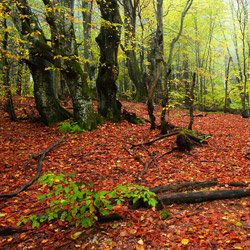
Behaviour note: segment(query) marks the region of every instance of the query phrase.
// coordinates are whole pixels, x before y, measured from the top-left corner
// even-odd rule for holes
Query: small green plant
[[[162,220],[166,220],[169,216],[169,212],[165,210],[162,210],[161,213],[161,218]]]
[[[27,223],[30,219],[33,227],[38,227],[42,222],[57,219],[66,220],[69,222],[73,222],[76,226],[80,225],[83,227],[91,227],[94,222],[98,220],[98,217],[110,214],[113,208],[113,202],[120,204],[127,199],[132,199],[133,203],[137,202],[140,198],[151,206],[156,206],[157,202],[154,196],[156,195],[144,187],[136,185],[118,185],[114,190],[110,191],[102,190],[104,191],[95,192],[93,187],[84,185],[80,182],[73,181],[64,174],[56,175],[50,172],[42,177],[38,180],[44,185],[47,185],[51,191],[45,195],[38,195],[36,198],[42,202],[46,201],[50,203],[50,207],[46,213],[42,216],[34,215],[27,217],[21,216],[21,220],[16,224]]]
[[[87,131],[83,129],[75,122],[62,122],[58,125],[60,126],[58,127],[60,132],[67,132],[71,133],[78,132],[85,132]]]
[[[199,143],[202,143],[208,139],[212,137],[208,135],[209,136],[207,136],[199,141],[201,142]]]

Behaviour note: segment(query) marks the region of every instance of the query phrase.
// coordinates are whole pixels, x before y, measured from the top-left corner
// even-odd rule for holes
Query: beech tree
[[[131,80],[136,88],[136,95],[135,99],[138,100],[143,100],[145,99],[147,95],[147,91],[143,73],[137,58],[136,35],[136,25],[137,13],[137,9],[140,3],[140,0],[131,1],[129,0],[123,0],[124,13],[125,17],[124,21],[125,37],[125,46],[123,49],[125,53],[127,58],[126,61],[126,65],[128,69],[128,73]]]
[[[17,0],[16,8],[12,3],[13,18],[20,34],[25,35],[30,44],[28,65],[29,64],[35,84],[35,96],[38,106],[39,112],[49,125],[62,120],[69,118],[69,112],[61,108],[54,96],[53,87],[53,80],[51,70],[51,63],[60,69],[70,90],[70,95],[72,99],[74,112],[74,120],[83,128],[90,130],[95,129],[100,121],[100,116],[93,111],[92,101],[90,97],[90,90],[88,86],[87,81],[78,59],[78,54],[73,22],[74,21],[73,12],[74,1],[55,1],[43,0],[46,10],[46,20],[50,26],[51,34],[51,45],[49,45],[48,40],[45,36],[35,15],[32,11],[26,0]],[[59,116],[59,119],[55,119],[60,113],[65,116]]]
[[[53,81],[52,72],[46,69],[51,66],[50,61],[53,61],[53,55],[52,50],[48,44],[47,45],[47,40],[36,17],[29,6],[26,0],[17,0],[14,5],[13,1],[9,1],[8,5],[11,9],[11,14],[15,25],[22,39],[27,41],[27,46],[29,53],[29,58],[25,59],[25,61],[29,67],[33,78],[34,84],[34,95],[37,109],[44,121],[47,125],[51,125],[60,121],[62,121],[71,117],[71,115],[68,111],[61,107],[55,97],[53,89]]]
[[[101,26],[100,33],[96,39],[100,49],[100,59],[98,76],[96,81],[98,101],[98,111],[101,115],[105,117],[110,121],[116,122],[120,120],[121,107],[120,103],[116,100],[116,96],[117,88],[115,83],[118,75],[118,68],[117,59],[118,47],[120,43],[121,27],[122,23],[119,11],[119,7],[116,0],[99,0],[98,3],[101,12],[102,22]]]
[[[7,21],[7,17],[8,15],[6,6],[3,6],[3,20],[0,20],[0,23],[4,28],[5,29],[2,35],[3,36],[2,43],[1,57],[2,59],[1,70],[3,78],[3,86],[7,89],[5,90],[6,98],[5,108],[9,115],[11,121],[15,121],[16,119],[16,115],[14,109],[12,98],[12,94],[10,88],[10,67],[6,53],[7,53],[8,39]]]

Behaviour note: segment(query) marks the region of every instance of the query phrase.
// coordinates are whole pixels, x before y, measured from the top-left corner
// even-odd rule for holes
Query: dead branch
[[[39,177],[42,170],[42,163],[47,154],[55,147],[59,145],[61,143],[66,140],[66,137],[64,136],[54,144],[42,152],[36,155],[28,157],[30,158],[26,164],[24,165],[26,166],[30,163],[32,159],[37,159],[40,157],[37,167],[37,172],[35,176],[28,182],[21,187],[16,191],[6,194],[0,194],[0,198],[10,198],[15,196],[26,189],[34,183]]]
[[[128,150],[123,144],[123,148],[126,152],[127,151],[128,154],[132,156],[133,156],[134,159],[138,161],[143,165],[145,166],[146,164],[146,162],[140,157],[130,151],[129,152],[129,148]]]
[[[171,153],[178,148],[176,147],[172,147],[172,149],[163,153],[163,154],[156,156],[150,160],[150,161],[145,164],[145,167],[143,171],[138,175],[137,180],[138,181],[140,181],[142,177],[148,170],[151,164],[156,160],[163,157],[164,156]]]
[[[145,145],[150,145],[157,141],[167,137],[170,137],[179,133],[179,129],[178,131],[175,131],[171,133],[164,135],[160,136],[157,138],[150,141],[144,142],[137,144],[132,145],[130,148],[131,149],[138,146]]]

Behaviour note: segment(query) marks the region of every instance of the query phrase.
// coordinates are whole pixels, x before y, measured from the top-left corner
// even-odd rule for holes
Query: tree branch
[[[27,166],[32,160],[33,159],[37,159],[40,157],[37,167],[37,172],[35,176],[28,182],[18,189],[18,190],[11,193],[5,194],[0,194],[0,198],[10,198],[15,196],[26,189],[34,183],[39,177],[42,170],[42,162],[43,160],[46,156],[53,148],[57,146],[61,143],[66,140],[66,137],[64,136],[58,141],[42,152],[37,154],[38,155],[31,156],[27,163],[24,165]]]

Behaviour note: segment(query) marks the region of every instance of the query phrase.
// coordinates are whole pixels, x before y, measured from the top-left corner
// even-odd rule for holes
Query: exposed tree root
[[[54,144],[42,152],[37,154],[38,155],[33,155],[28,158],[30,158],[26,164],[24,165],[27,166],[33,159],[38,160],[36,159],[40,158],[38,162],[37,168],[37,172],[35,176],[28,182],[21,187],[16,191],[10,193],[4,194],[0,194],[0,198],[10,198],[15,196],[23,191],[33,184],[39,177],[42,170],[42,163],[47,154],[55,147],[59,145],[61,143],[66,140],[66,137],[64,136]]]

